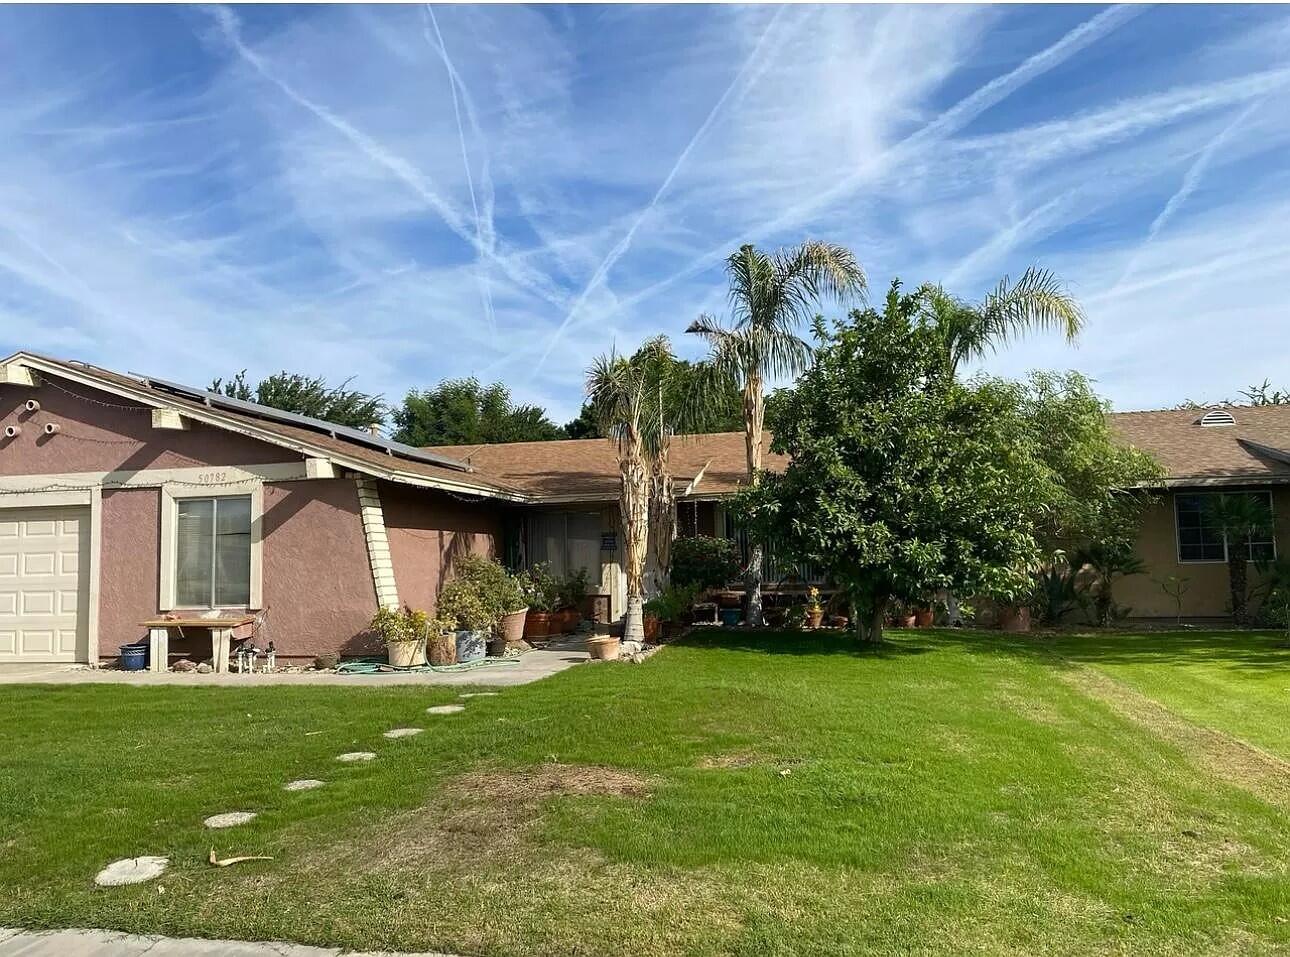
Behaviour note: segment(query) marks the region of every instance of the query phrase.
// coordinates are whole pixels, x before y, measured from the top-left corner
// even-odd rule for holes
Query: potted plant
[[[425,663],[426,640],[430,628],[428,615],[421,611],[415,611],[405,606],[403,609],[383,607],[378,610],[369,625],[372,632],[385,644],[390,665],[402,668],[416,667]]]
[[[497,583],[496,588],[498,604],[502,611],[500,619],[496,627],[496,636],[501,643],[501,654],[507,647],[521,643],[528,611],[528,598],[525,579],[519,575],[506,573]]]
[[[454,633],[456,622],[441,613],[429,619],[427,654],[429,665],[436,667],[445,667],[456,663],[456,637]]]
[[[915,606],[914,613],[914,626],[920,628],[927,628],[932,626],[934,621],[935,613],[931,604]]]
[[[823,608],[820,599],[820,592],[817,586],[811,586],[808,591],[807,600],[806,615],[808,624],[811,629],[819,629],[823,618]]]
[[[698,594],[698,589],[694,587],[680,587],[672,585],[644,604],[646,640],[652,642],[670,638],[686,613],[689,612]]]
[[[552,616],[557,600],[559,583],[550,572],[549,566],[545,563],[537,563],[528,570],[527,579],[527,598],[529,611],[525,621],[523,637],[529,641],[548,638],[551,633]]]
[[[580,569],[564,577],[559,586],[557,603],[560,627],[560,633],[575,631],[581,622],[582,616],[581,608],[589,589],[588,575],[585,569]]]
[[[459,663],[468,662],[483,657],[486,651],[486,643],[494,626],[505,612],[508,573],[496,562],[477,556],[467,556],[458,563],[456,576],[444,586],[439,599],[440,613],[452,619],[456,627],[456,656]]]

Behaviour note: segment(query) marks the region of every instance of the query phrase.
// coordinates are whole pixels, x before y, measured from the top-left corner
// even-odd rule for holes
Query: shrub
[[[548,563],[536,563],[530,567],[524,575],[524,591],[529,606],[532,610],[540,612],[555,611],[559,600],[560,581],[552,574]]]
[[[484,557],[471,555],[458,561],[456,577],[445,585],[439,599],[439,613],[453,619],[461,629],[478,630],[488,628],[504,615],[525,607],[527,600],[526,583],[522,576],[513,575],[498,562]]]
[[[652,615],[664,621],[677,621],[686,613],[690,611],[699,593],[699,589],[693,586],[681,587],[674,584],[664,590],[657,596],[644,603],[644,614]]]
[[[670,574],[672,584],[679,587],[694,587],[701,591],[721,587],[739,576],[739,562],[734,543],[727,539],[708,536],[695,536],[677,539],[673,544]]]
[[[557,595],[557,608],[562,609],[580,609],[589,589],[588,575],[586,569],[581,569],[568,575],[559,583]]]
[[[438,616],[432,617],[422,610],[414,610],[405,605],[402,609],[380,608],[372,619],[369,626],[372,632],[385,644],[423,640],[446,630],[452,625]]]

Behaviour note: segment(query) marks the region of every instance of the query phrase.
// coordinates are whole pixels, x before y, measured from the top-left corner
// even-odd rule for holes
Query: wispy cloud
[[[989,361],[1005,373],[1040,364],[1078,364],[1127,405],[1176,402],[1180,378],[1204,376],[1223,395],[1290,365],[1278,335],[1290,252],[1290,182],[1281,159],[1290,148],[1290,118],[1276,108],[1290,86],[1289,17],[1278,7],[1249,8],[1237,19],[1205,7],[659,6],[601,8],[438,5],[432,7],[0,8],[7,63],[0,75],[0,330],[5,347],[33,346],[130,369],[184,368],[196,383],[246,367],[255,375],[289,365],[395,395],[453,374],[505,378],[520,397],[572,417],[590,357],[663,331],[697,354],[682,329],[724,294],[721,260],[745,240],[773,246],[819,236],[852,246],[877,286],[889,276],[943,280],[968,297],[1037,260],[1059,271],[1086,304],[1091,326],[1080,351],[1034,336]],[[1151,371],[1133,370],[1134,357],[1151,354]]]

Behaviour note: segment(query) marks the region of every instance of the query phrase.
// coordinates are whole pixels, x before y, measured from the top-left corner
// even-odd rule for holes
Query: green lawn
[[[0,702],[0,926],[96,926],[137,931],[475,954],[1285,954],[1290,948],[1290,805],[1275,788],[1277,758],[1243,748],[1238,736],[1285,755],[1287,660],[1267,636],[1237,635],[1021,639],[971,632],[896,632],[882,652],[857,652],[845,637],[702,635],[638,665],[587,665],[495,697],[471,698],[463,715],[426,716],[425,707],[457,700],[450,689],[2,687]],[[1187,717],[1234,736],[1209,736],[1203,750],[1108,701],[1106,674]],[[99,890],[91,878],[108,861],[139,854],[168,854],[173,866],[159,883]],[[203,831],[201,818],[225,810],[258,810],[256,821],[231,831]],[[212,846],[221,854],[270,854],[275,860],[215,870],[204,861]],[[319,791],[285,794],[280,784],[301,776],[327,779]],[[371,764],[342,766],[332,756],[356,748],[379,752]],[[387,742],[379,732],[409,723],[430,729],[415,738]]]

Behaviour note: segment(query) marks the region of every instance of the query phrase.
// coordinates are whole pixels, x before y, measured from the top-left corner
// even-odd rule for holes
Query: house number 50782
[[[198,481],[203,482],[221,482],[226,480],[228,473],[222,471],[218,472],[206,472],[198,474]]]

